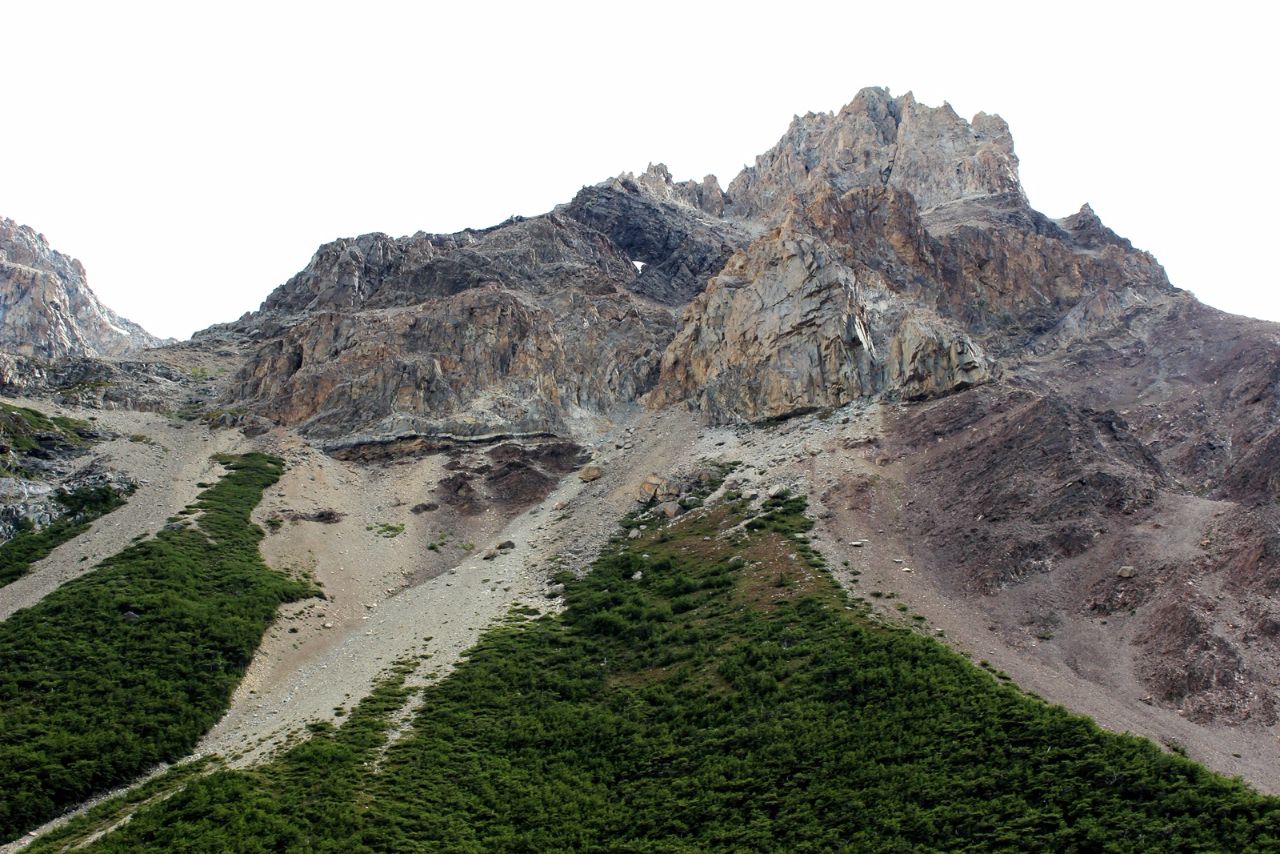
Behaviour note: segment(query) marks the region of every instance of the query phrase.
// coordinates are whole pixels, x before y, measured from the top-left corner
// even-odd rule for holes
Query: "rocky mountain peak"
[[[1133,250],[1132,243],[1104,225],[1089,203],[1085,203],[1076,213],[1056,221],[1071,234],[1074,242],[1083,247],[1095,250],[1111,245],[1117,246],[1125,250]]]
[[[663,163],[651,164],[638,177],[631,173],[624,173],[616,179],[621,185],[633,184],[657,200],[687,205],[714,217],[723,217],[726,202],[726,198],[715,175],[706,175],[701,182],[690,180],[675,182],[667,166]]]
[[[921,211],[966,199],[1011,195],[1026,204],[1018,176],[1018,163],[1008,125],[998,116],[980,113],[970,123],[961,118],[948,104],[935,108],[918,103],[911,93],[894,98],[884,88],[866,88],[837,113],[808,114],[795,119],[780,141],[737,176],[729,186],[730,215],[775,221],[791,197],[810,197],[820,191],[842,193],[860,187],[888,186],[911,193]]]
[[[797,116],[779,142],[723,190],[714,176],[678,182],[662,162],[581,189],[571,201],[546,214],[447,235],[368,235],[324,244],[306,267],[233,328],[256,336],[260,344],[231,392],[231,402],[328,439],[411,433],[480,436],[569,431],[577,423],[643,400],[654,407],[683,402],[713,424],[774,419],[867,398],[926,399],[989,382],[1028,354],[1055,350],[1113,321],[1122,311],[1170,288],[1158,264],[1104,227],[1090,209],[1056,222],[1031,209],[1022,190],[1012,136],[1003,118],[982,112],[966,122],[947,104],[935,107],[869,87],[838,111]]]
[[[79,261],[51,248],[45,238],[31,228],[0,217],[0,349],[15,354],[50,359],[68,356],[118,356],[161,345],[162,341],[103,305],[88,286],[85,269]]]

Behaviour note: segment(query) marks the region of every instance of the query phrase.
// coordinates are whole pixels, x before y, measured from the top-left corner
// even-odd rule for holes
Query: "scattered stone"
[[[670,519],[672,519],[680,515],[684,510],[677,501],[666,501],[657,506],[657,511]]]
[[[679,499],[681,495],[681,489],[679,483],[651,474],[644,479],[639,488],[637,498],[643,503],[655,502],[660,503]]]
[[[1126,565],[1119,568],[1116,573],[1118,577],[1127,579],[1135,576],[1135,567]]]
[[[629,531],[628,535],[628,539],[637,539],[641,536],[641,532],[638,528],[634,528]]]
[[[515,543],[511,540],[505,540],[497,545],[497,549],[500,551],[509,551],[515,549]]]
[[[416,504],[411,508],[411,512],[415,514],[420,514],[426,512],[432,512],[439,509],[439,504],[433,501],[429,501]]]
[[[335,625],[331,622],[326,622],[322,624],[322,628],[327,629],[332,629]]]
[[[777,498],[789,492],[789,488],[784,485],[779,484],[772,487],[768,490],[767,495],[770,498]]]
[[[486,561],[490,561],[495,559],[498,555],[498,551],[493,548],[489,549],[483,554],[482,559]]]
[[[643,579],[643,570],[638,570],[630,576],[630,580],[637,581]]]

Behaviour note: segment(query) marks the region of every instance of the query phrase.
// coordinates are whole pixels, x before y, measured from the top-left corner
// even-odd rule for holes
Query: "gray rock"
[[[85,269],[80,262],[50,248],[44,237],[29,227],[0,217],[0,336],[0,349],[13,354],[51,359],[69,356],[120,356],[165,343],[134,323],[119,316],[100,302],[88,285]]]

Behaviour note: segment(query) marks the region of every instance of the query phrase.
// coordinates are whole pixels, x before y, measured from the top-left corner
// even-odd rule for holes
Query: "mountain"
[[[79,261],[50,248],[44,236],[7,218],[0,218],[0,352],[51,359],[69,356],[118,356],[137,352],[164,343],[134,323],[121,317],[101,303],[89,287],[84,267]]]
[[[1228,317],[1172,286],[1156,260],[1107,228],[1089,206],[1056,221],[1031,208],[1020,185],[1012,137],[1000,117],[980,113],[969,123],[950,109],[868,88],[837,113],[798,116],[781,140],[722,191],[714,178],[678,184],[661,164],[590,187],[551,213],[451,235],[367,236],[328,244],[255,312],[224,329],[252,340],[248,363],[232,381],[226,400],[337,448],[517,435],[582,436],[593,420],[616,418],[630,406],[688,406],[707,425],[763,423],[862,402],[902,403],[885,422],[880,454],[902,463],[901,484],[913,497],[909,526],[950,589],[974,593],[1012,643],[1040,643],[1027,625],[1036,598],[1052,590],[1059,642],[1085,644],[1103,663],[1074,664],[1080,671],[1135,666],[1135,690],[1195,718],[1274,723],[1277,685],[1270,665],[1280,654],[1268,626],[1280,619],[1280,602],[1269,592],[1276,581],[1280,348],[1274,324]],[[1152,524],[1195,533],[1185,542],[1151,535]]]
[[[1011,134],[1000,117],[981,113],[972,119],[868,88],[838,112],[797,117],[780,141],[722,190],[714,178],[676,183],[661,164],[590,187],[551,213],[451,235],[367,236],[328,244],[255,312],[219,332],[252,341],[249,357],[224,400],[338,448],[398,446],[518,434],[582,438],[635,406],[687,406],[707,425],[759,424],[859,403],[890,404],[874,452],[911,499],[902,532],[937,566],[938,584],[973,601],[1004,639],[1099,683],[1201,720],[1269,726],[1276,721],[1276,600],[1280,345],[1276,325],[1223,315],[1172,286],[1156,260],[1107,228],[1089,206],[1056,221],[1032,209],[1021,187]]]
[[[225,694],[199,693],[201,721],[226,713],[208,734],[157,698],[145,727],[166,735],[90,769],[112,784],[193,752],[231,757],[222,770],[131,821],[116,847],[175,844],[166,827],[192,828],[212,848],[317,837],[351,846],[431,846],[484,820],[472,847],[568,845],[559,830],[581,817],[580,847],[687,838],[761,848],[772,827],[792,827],[791,843],[817,847],[809,785],[831,807],[880,785],[895,817],[861,843],[942,846],[939,827],[981,850],[1004,847],[1143,848],[1152,838],[1209,848],[1270,844],[1275,806],[1169,754],[1182,754],[1276,794],[1280,777],[1280,325],[1223,314],[1172,285],[1157,260],[1108,228],[1089,205],[1056,220],[1030,207],[1007,123],[866,88],[838,112],[797,116],[777,144],[723,188],[715,177],[678,182],[661,163],[586,187],[548,213],[452,234],[366,235],[329,242],[255,311],[129,361],[85,357],[0,363],[0,391],[42,399],[118,432],[111,456],[142,496],[106,518],[162,525],[157,544],[199,562],[198,529],[215,509],[213,545],[244,547],[244,576],[272,590],[248,543],[296,582],[276,623],[260,607],[224,650],[213,627],[164,622],[164,602],[146,596],[149,539],[111,559],[114,611],[71,600],[93,580],[88,557],[109,555],[141,530],[95,528],[10,584],[11,613],[34,626],[54,607],[82,613],[105,657],[133,655],[118,616],[163,649],[166,630],[198,643]],[[15,832],[97,789],[80,779],[20,803]],[[94,712],[126,735],[151,683],[135,679],[137,693]],[[1102,737],[1037,697],[1163,745]],[[184,664],[153,676],[175,693],[207,682]],[[867,706],[897,710],[869,735],[844,715]],[[91,761],[51,734],[49,768]],[[618,790],[665,836],[609,811]],[[87,839],[133,810],[127,803],[82,826]],[[826,720],[845,745],[833,755],[810,751],[821,738]],[[232,583],[207,593],[230,610],[246,606]],[[146,784],[174,792],[204,764]],[[441,783],[429,775],[449,756],[470,757]],[[216,494],[208,456],[215,449],[230,486]],[[412,791],[445,808],[427,819],[413,811]],[[213,815],[250,815],[231,840]],[[253,491],[230,483],[243,470],[259,471]],[[669,815],[661,793],[688,794]],[[520,792],[495,808],[484,792]],[[289,750],[305,725],[314,739]],[[849,765],[872,744],[870,765]]]

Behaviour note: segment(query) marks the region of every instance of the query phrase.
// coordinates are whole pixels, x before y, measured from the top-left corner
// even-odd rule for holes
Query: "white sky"
[[[1089,201],[1106,223],[1163,261],[1174,283],[1229,311],[1280,320],[1271,204],[1280,194],[1275,145],[1276,17],[1264,3],[1169,4],[1107,3],[727,3],[449,3],[219,3],[206,4],[0,0],[0,52],[6,77],[0,107],[0,213],[43,232],[54,247],[85,262],[92,287],[108,305],[157,334],[179,337],[255,308],[271,289],[303,267],[321,242],[366,232],[452,231],[543,212],[588,184],[662,160],[678,180],[714,172],[724,184],[781,136],[793,114],[838,109],[865,85],[884,85],[934,106],[948,100],[962,116],[994,111],[1010,122],[1031,202],[1056,218]]]

